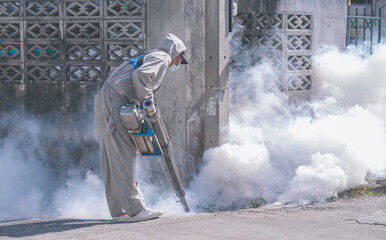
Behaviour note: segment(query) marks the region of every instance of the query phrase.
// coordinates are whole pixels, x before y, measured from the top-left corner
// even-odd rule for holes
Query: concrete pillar
[[[172,33],[179,37],[185,44],[187,48],[185,52],[190,65],[181,65],[178,71],[174,73],[166,73],[162,86],[155,95],[155,101],[160,107],[165,124],[172,142],[175,159],[181,175],[186,186],[193,176],[204,152],[204,115],[205,87],[204,83],[205,75],[204,60],[205,52],[205,39],[204,35],[205,23],[205,0],[147,0],[147,9],[146,19],[147,47],[148,50],[158,48],[161,41],[165,34]]]
[[[229,107],[229,0],[206,0],[205,3],[205,88],[205,149],[216,147],[228,142]]]

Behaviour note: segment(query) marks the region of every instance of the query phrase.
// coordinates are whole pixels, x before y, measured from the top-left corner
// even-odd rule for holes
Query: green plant
[[[261,206],[266,204],[268,202],[265,199],[260,197],[261,198],[257,198],[253,200],[251,200],[251,204],[250,207],[253,208],[257,208]]]
[[[382,195],[382,193],[372,185],[360,185],[344,191],[338,194],[339,199],[340,198],[349,197],[368,196],[377,196]]]
[[[328,202],[334,202],[339,200],[339,197],[337,196],[333,196],[325,200]]]

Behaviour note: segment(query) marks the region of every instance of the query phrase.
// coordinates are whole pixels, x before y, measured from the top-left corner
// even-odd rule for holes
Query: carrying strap
[[[149,52],[145,53],[144,55],[140,55],[131,59],[129,59],[130,63],[134,68],[135,69],[140,68],[138,67],[142,66],[143,62],[143,59]]]

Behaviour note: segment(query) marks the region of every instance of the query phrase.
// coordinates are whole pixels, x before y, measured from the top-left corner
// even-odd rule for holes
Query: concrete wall
[[[313,17],[313,49],[314,51],[320,48],[324,45],[331,45],[336,46],[343,51],[345,48],[346,26],[346,22],[347,0],[325,0],[321,1],[315,0],[316,1],[302,0],[281,0],[277,11],[295,11],[312,13]]]
[[[191,179],[195,172],[204,150],[204,119],[205,97],[205,0],[183,0],[179,1],[171,0],[146,0],[146,49],[150,50],[159,47],[160,41],[166,33],[173,33],[183,40],[187,48],[186,55],[190,64],[181,66],[176,73],[167,73],[162,86],[155,96],[156,102],[160,107],[174,148],[176,160],[185,184]],[[99,147],[94,136],[93,105],[94,96],[97,90],[97,84],[73,83],[67,85],[61,82],[27,83],[23,84],[0,81],[0,120],[17,118],[18,126],[0,121],[0,146],[4,138],[7,142],[10,136],[18,135],[23,136],[23,128],[28,120],[33,119],[43,127],[38,137],[42,143],[38,150],[43,153],[43,157],[38,158],[52,166],[52,170],[55,174],[65,177],[67,169],[72,165],[86,165],[84,169],[97,170],[94,172],[100,172]],[[158,162],[145,159],[144,165],[154,165],[158,166],[156,175],[163,175],[159,168]]]
[[[247,13],[252,10],[258,13],[263,13],[272,12],[278,9],[278,5],[280,1],[281,0],[234,0],[234,2],[238,4],[238,10],[237,8],[238,13]]]
[[[18,84],[2,82],[0,86],[0,147],[11,151],[1,153],[10,161],[20,162],[24,160],[28,162],[38,162],[44,164],[52,178],[58,180],[56,184],[65,184],[69,168],[74,167],[84,174],[89,170],[100,174],[100,159],[99,146],[96,141],[93,113],[93,99],[97,89],[97,85],[72,84],[67,86],[52,83],[38,84]],[[17,152],[12,151],[16,146]]]
[[[190,63],[187,67],[182,65],[176,73],[167,73],[163,85],[155,96],[156,100],[162,111],[165,122],[169,132],[176,155],[177,163],[182,172],[185,183],[192,177],[205,149],[205,124],[205,93],[207,89],[205,83],[206,74],[205,65],[208,61],[205,51],[205,43],[208,47],[220,45],[222,49],[216,53],[216,58],[222,58],[218,73],[220,81],[219,86],[227,86],[227,54],[226,49],[227,43],[223,41],[210,42],[205,35],[206,23],[206,4],[211,0],[147,0],[146,13],[146,46],[148,50],[158,47],[163,36],[168,32],[172,32],[183,40],[188,48],[186,52]],[[98,167],[97,155],[86,161],[82,154],[89,156],[88,151],[97,148],[95,140],[88,137],[84,133],[93,129],[92,117],[93,97],[96,91],[96,85],[74,84],[68,86],[56,83],[28,84],[14,84],[0,83],[0,112],[1,116],[15,109],[22,115],[27,112],[34,114],[53,128],[70,130],[74,133],[65,132],[62,136],[52,136],[47,142],[62,144],[66,150],[62,151],[61,155],[72,155],[75,149],[77,154],[76,158],[69,157],[66,161],[70,165],[73,158],[77,162],[95,161],[93,166]],[[312,13],[313,17],[313,47],[314,51],[324,44],[335,45],[344,50],[345,44],[345,22],[346,0],[325,0],[321,1],[293,0],[237,0],[240,5],[239,12],[247,12],[251,10],[261,13],[279,11],[303,12]],[[221,31],[219,37],[228,39],[226,20],[222,17],[216,20]],[[222,122],[216,121],[210,128],[218,128],[222,124],[226,124],[227,108],[221,110],[224,117],[219,118]],[[227,1],[221,0],[221,11],[227,12]],[[0,126],[0,136],[6,136],[8,131]],[[228,92],[224,95],[220,93],[219,99],[226,100]],[[81,139],[80,143],[73,139]],[[50,160],[53,164],[55,159]]]
[[[335,45],[341,49],[345,48],[346,11],[347,7],[347,0],[325,0],[321,1],[317,0],[237,0],[234,2],[238,2],[238,13],[247,13],[250,11],[254,11],[258,13],[289,12],[305,12],[313,14],[313,34],[314,38],[313,45],[314,51],[324,45]]]
[[[169,0],[156,1],[147,1],[147,47],[149,50],[158,47],[161,40],[165,34],[171,32],[183,40],[187,48],[186,55],[190,64],[180,66],[180,69],[175,73],[167,73],[162,86],[156,94],[155,99],[162,112],[165,124],[169,132],[173,146],[178,167],[182,168],[182,173],[185,183],[192,177],[201,158],[204,148],[204,126],[205,88],[205,0],[185,0],[181,1]]]
[[[302,0],[281,0],[277,11],[305,12],[312,14],[312,51],[314,53],[325,45],[336,46],[341,50],[345,50],[346,32],[346,24],[347,0],[325,0],[321,1],[315,0],[316,1]],[[292,92],[289,94],[302,97],[308,97],[311,93],[317,89],[320,84],[317,80],[317,75],[316,77],[313,72],[312,77],[313,80],[312,85],[311,92],[306,91],[302,92]]]
[[[248,13],[251,11],[255,12],[257,15],[267,13],[278,13],[302,15],[311,15],[311,20],[312,24],[311,31],[311,40],[312,44],[311,49],[306,49],[296,52],[290,49],[287,49],[287,39],[283,39],[284,48],[283,52],[284,56],[283,61],[286,65],[287,58],[287,54],[308,56],[313,54],[325,45],[335,46],[342,50],[345,50],[346,30],[346,24],[347,0],[325,0],[321,1],[317,0],[276,0],[272,1],[260,0],[252,0],[248,1],[244,0],[237,0],[239,14]],[[284,90],[291,96],[296,96],[305,98],[309,97],[319,84],[316,80],[316,78],[311,71],[312,84],[310,89],[290,91],[284,86]],[[305,29],[300,29],[296,34],[292,29],[290,35],[303,34],[310,35],[310,29],[307,33],[303,33]],[[283,73],[290,74],[294,74],[287,71],[286,66],[284,66]],[[285,29],[280,29],[280,31],[288,32],[290,31]],[[284,85],[289,84],[284,79]],[[279,32],[275,34],[281,34]]]

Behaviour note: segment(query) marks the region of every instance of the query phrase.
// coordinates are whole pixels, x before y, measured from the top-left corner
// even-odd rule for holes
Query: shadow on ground
[[[43,220],[38,222],[34,221],[26,221],[10,222],[6,223],[0,227],[0,237],[17,237],[15,238],[33,236],[48,233],[54,233],[67,231],[81,228],[85,228],[97,225],[101,225],[114,224],[114,222],[110,220],[97,220],[71,219],[65,219],[61,220]]]

